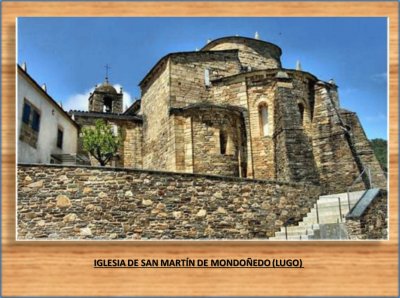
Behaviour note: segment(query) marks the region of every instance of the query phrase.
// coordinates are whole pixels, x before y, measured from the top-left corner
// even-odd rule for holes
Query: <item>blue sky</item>
[[[27,62],[28,72],[39,84],[46,83],[48,92],[53,98],[62,103],[65,109],[87,109],[88,94],[92,91],[95,85],[104,81],[106,63],[111,66],[109,77],[111,83],[118,87],[123,86],[126,106],[140,96],[139,82],[159,59],[170,52],[192,51],[202,48],[209,39],[235,35],[254,37],[255,31],[259,33],[261,39],[278,45],[282,50],[282,65],[286,68],[294,68],[299,59],[303,69],[326,81],[333,78],[339,87],[339,93],[342,107],[357,112],[369,138],[387,138],[387,22],[385,18],[280,18],[18,18],[18,38],[17,57],[18,63]]]

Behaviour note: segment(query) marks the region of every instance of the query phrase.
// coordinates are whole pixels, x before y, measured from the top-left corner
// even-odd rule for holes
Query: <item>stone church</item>
[[[313,182],[321,185],[324,193],[343,191],[363,172],[370,172],[372,179],[362,178],[366,187],[370,187],[371,181],[376,186],[386,189],[386,180],[356,114],[341,107],[338,94],[338,87],[333,80],[326,82],[300,69],[287,69],[282,67],[280,59],[282,51],[277,45],[258,39],[234,36],[220,38],[209,42],[200,51],[170,53],[159,60],[139,83],[141,90],[141,99],[137,101],[124,112],[122,105],[122,90],[117,91],[107,80],[97,87],[88,99],[89,112],[69,111],[70,115],[81,127],[93,125],[96,119],[104,119],[122,135],[123,143],[113,162],[113,166],[178,172],[197,173],[292,182]]]

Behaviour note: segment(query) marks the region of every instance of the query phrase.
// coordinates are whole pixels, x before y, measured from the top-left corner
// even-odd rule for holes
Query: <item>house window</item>
[[[63,130],[60,128],[58,128],[57,133],[57,147],[61,149],[62,149],[63,143]]]
[[[33,130],[37,132],[39,131],[40,121],[40,114],[35,110],[33,110],[32,113],[32,126],[31,126]]]
[[[24,123],[29,125],[30,116],[31,110],[31,106],[26,102],[24,102],[23,111],[22,120]]]
[[[304,105],[300,103],[299,102],[298,106],[300,114],[300,121],[301,125],[303,125],[304,115]]]
[[[22,123],[21,128],[20,135],[19,139],[24,142],[35,148],[37,143],[38,138],[38,134],[40,127],[40,111],[35,107],[27,100],[25,98],[22,113]]]
[[[260,123],[260,127],[261,135],[264,136],[268,136],[269,134],[269,123],[268,106],[264,104],[260,106],[259,111]]]
[[[26,124],[31,127],[34,131],[38,132],[39,131],[40,123],[40,113],[31,103],[26,100],[25,100],[23,108],[22,122]]]

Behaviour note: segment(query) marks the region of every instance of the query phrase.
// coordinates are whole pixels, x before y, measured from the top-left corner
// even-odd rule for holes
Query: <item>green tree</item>
[[[87,151],[99,162],[101,166],[105,166],[111,159],[117,151],[120,145],[121,141],[119,134],[115,135],[113,133],[111,126],[107,125],[103,120],[97,120],[94,127],[84,127],[82,131],[83,144],[83,148]]]
[[[370,140],[371,145],[376,157],[379,162],[381,166],[384,171],[387,171],[387,141],[383,139],[377,138],[378,139],[374,139]]]

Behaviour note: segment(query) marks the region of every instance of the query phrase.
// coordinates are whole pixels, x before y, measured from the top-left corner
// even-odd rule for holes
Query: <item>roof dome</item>
[[[117,92],[115,88],[106,81],[97,87],[96,87],[94,91],[105,93],[108,93],[117,94]]]

